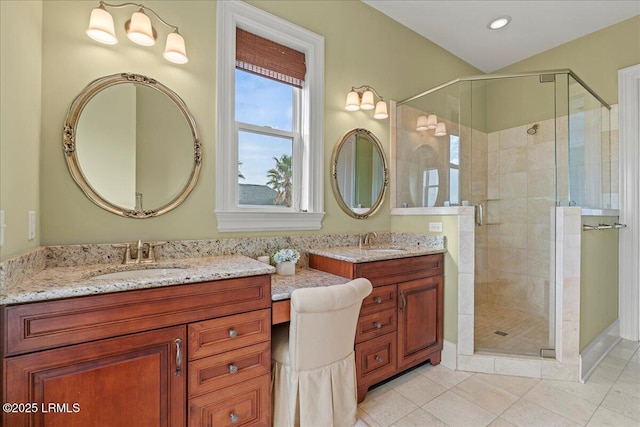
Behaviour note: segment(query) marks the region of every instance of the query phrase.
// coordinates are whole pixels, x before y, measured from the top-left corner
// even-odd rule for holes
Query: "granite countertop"
[[[307,268],[296,268],[296,275],[284,276],[276,274],[272,275],[271,285],[272,301],[276,301],[289,299],[294,290],[302,288],[325,286],[348,283],[350,279],[313,269]]]
[[[324,248],[318,249],[310,249],[308,253],[354,263],[359,263],[384,260],[434,254],[445,253],[445,248],[438,248],[416,245],[391,244],[387,245],[382,245],[367,247],[352,246]]]
[[[38,301],[157,287],[217,280],[275,273],[274,267],[242,255],[221,256],[190,258],[146,264],[117,265],[113,264],[98,264],[70,267],[48,268],[31,277],[11,286],[0,295],[0,305]],[[96,278],[97,275],[138,269],[168,269],[160,275],[129,278]]]

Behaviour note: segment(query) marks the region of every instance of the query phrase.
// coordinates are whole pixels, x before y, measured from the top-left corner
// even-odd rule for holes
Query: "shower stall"
[[[556,242],[555,209],[562,206],[606,209],[617,206],[617,196],[611,192],[611,162],[609,134],[609,106],[569,69],[505,75],[489,75],[459,78],[397,103],[392,158],[395,163],[395,188],[392,192],[392,207],[418,210],[427,215],[437,212],[454,215],[456,206],[475,206],[474,264],[474,351],[518,355],[554,357],[556,294],[555,290]]]

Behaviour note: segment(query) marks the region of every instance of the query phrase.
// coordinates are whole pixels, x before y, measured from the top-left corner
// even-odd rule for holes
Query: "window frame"
[[[215,211],[219,232],[271,230],[320,230],[323,216],[324,185],[324,161],[323,134],[324,112],[323,100],[324,84],[324,38],[318,35],[240,1],[217,2],[217,60],[216,91],[217,95],[216,132],[216,178]],[[238,183],[237,174],[238,152],[238,127],[235,117],[235,47],[236,27],[305,53],[307,72],[303,86],[300,90],[300,131],[301,143],[293,146],[301,153],[294,153],[294,158],[299,158],[301,162],[297,167],[299,175],[294,177],[294,184],[298,184],[292,209],[284,209],[280,207],[238,206]]]

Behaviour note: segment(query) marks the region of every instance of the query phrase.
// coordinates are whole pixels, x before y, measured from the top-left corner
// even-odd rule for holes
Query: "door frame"
[[[620,337],[638,342],[640,338],[640,254],[640,152],[639,147],[640,141],[640,63],[620,70],[618,74],[619,102],[619,198],[620,222],[629,226],[619,232],[619,303]]]

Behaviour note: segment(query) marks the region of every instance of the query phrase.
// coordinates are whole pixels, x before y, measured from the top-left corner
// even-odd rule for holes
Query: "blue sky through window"
[[[287,131],[293,131],[293,111],[294,87],[285,84],[241,70],[236,69],[235,108],[236,121]],[[274,157],[279,158],[284,154],[292,156],[292,139],[272,136],[252,132],[242,131],[239,133],[238,150],[239,171],[246,179],[239,179],[239,183],[264,185],[267,181],[267,171],[275,166]]]

